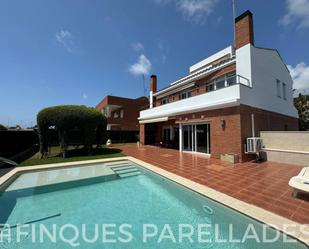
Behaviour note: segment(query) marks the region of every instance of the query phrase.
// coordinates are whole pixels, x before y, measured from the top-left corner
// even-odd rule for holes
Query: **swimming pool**
[[[5,236],[0,243],[0,248],[71,248],[75,246],[82,248],[185,248],[228,248],[257,249],[261,248],[282,249],[303,249],[308,247],[299,242],[283,243],[283,234],[274,242],[269,243],[256,241],[258,237],[261,241],[264,234],[269,240],[275,237],[275,230],[267,228],[260,223],[227,207],[177,184],[146,169],[130,161],[117,161],[65,168],[45,170],[21,174],[2,189],[0,200],[0,224],[10,224],[9,228],[2,228],[2,233],[10,231],[11,242]],[[46,236],[40,241],[42,231],[40,225],[50,232],[51,237]],[[22,230],[24,234],[18,238],[17,234]]]

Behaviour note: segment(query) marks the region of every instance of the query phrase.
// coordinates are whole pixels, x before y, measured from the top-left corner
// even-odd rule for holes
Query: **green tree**
[[[95,141],[99,147],[103,139],[96,139],[99,133],[101,137],[103,133],[106,129],[106,119],[104,115],[94,108],[84,106],[68,105],[49,107],[42,110],[37,114],[37,121],[39,133],[40,147],[41,158],[47,155],[49,142],[48,130],[52,127],[58,131],[58,135],[59,139],[62,156],[65,157],[67,156],[67,148],[69,143],[68,138],[68,134],[70,130],[77,128],[82,131],[82,140],[86,151],[88,155],[92,153],[92,146]]]
[[[297,110],[298,110],[299,118],[299,126],[300,130],[306,131],[309,130],[309,95],[305,95],[299,94],[299,96],[295,98],[294,99],[294,104]]]

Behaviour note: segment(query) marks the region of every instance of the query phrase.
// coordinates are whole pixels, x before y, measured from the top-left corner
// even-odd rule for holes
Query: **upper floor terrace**
[[[139,116],[140,123],[154,122],[167,120],[168,118],[190,112],[196,112],[209,110],[230,107],[240,105],[240,99],[242,88],[246,88],[251,89],[249,80],[239,75],[233,75],[231,78],[224,77],[224,81],[218,80],[213,82],[214,86],[212,90],[193,96],[187,96],[186,98],[179,100],[160,105],[140,112],[140,118]],[[216,82],[218,84],[216,87]]]

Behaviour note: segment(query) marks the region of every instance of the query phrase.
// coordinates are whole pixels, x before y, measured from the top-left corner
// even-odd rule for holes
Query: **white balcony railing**
[[[216,90],[185,99],[173,102],[163,105],[145,110],[140,112],[140,120],[150,119],[164,117],[168,117],[182,114],[190,112],[195,112],[220,108],[235,106],[239,104],[240,92],[240,84],[237,84],[230,86]]]

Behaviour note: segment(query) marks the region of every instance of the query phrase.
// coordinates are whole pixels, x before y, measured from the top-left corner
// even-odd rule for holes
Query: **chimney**
[[[254,40],[253,21],[253,17],[252,13],[248,10],[236,18],[235,19],[235,49],[238,49],[250,43],[250,44],[254,45]]]
[[[154,99],[153,95],[157,90],[157,76],[155,75],[151,75],[150,80],[150,108],[153,108],[154,104]]]

